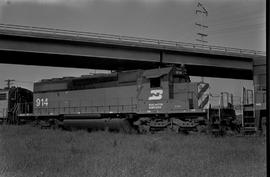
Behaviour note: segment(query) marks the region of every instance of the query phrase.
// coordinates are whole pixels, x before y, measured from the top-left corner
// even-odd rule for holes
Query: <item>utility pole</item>
[[[7,88],[9,89],[12,84],[12,82],[16,81],[14,80],[8,79],[4,81],[7,82]]]
[[[197,16],[201,17],[200,20],[200,22],[195,22],[196,27],[199,27],[200,32],[197,32],[197,34],[199,37],[200,38],[195,40],[202,43],[208,43],[208,41],[203,38],[205,38],[209,35],[204,32],[204,30],[209,27],[208,26],[204,24],[204,20],[202,20],[208,16],[208,12],[204,5],[198,0],[196,8],[195,13]]]

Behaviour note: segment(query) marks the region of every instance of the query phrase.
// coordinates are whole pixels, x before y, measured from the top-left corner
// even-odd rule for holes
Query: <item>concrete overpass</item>
[[[247,50],[195,44],[143,38],[83,32],[44,28],[14,25],[0,24],[0,63],[19,64],[49,66],[67,67],[114,70],[135,69],[141,68],[144,69],[173,64],[185,64],[190,75],[197,76],[201,76],[242,79],[254,79],[253,70],[254,62],[258,61],[265,60],[265,53],[259,51]]]

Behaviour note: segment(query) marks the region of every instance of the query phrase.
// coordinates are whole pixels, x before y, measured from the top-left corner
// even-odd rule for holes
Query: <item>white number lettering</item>
[[[40,99],[38,97],[36,100],[36,106],[39,107],[40,105]]]
[[[46,106],[47,108],[48,104],[48,98],[45,98],[43,101],[43,106]]]
[[[39,106],[44,107],[48,107],[48,98],[43,99],[45,98],[38,99],[40,98],[37,98],[36,101],[36,107],[41,107]]]

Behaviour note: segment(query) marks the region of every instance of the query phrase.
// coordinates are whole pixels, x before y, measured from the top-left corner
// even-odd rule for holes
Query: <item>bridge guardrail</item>
[[[211,51],[216,51],[228,53],[235,53],[244,54],[259,55],[264,56],[267,54],[263,51],[259,51],[246,49],[233,48],[229,47],[215,46],[201,44],[197,44],[181,42],[171,41],[165,40],[161,40],[145,38],[126,36],[107,34],[96,33],[88,32],[84,32],[69,30],[40,27],[26,26],[10,24],[0,24],[0,30],[20,32],[23,32],[48,34],[56,37],[57,35],[66,36],[64,37],[88,38],[100,40],[112,40],[116,42],[129,42],[141,44],[147,44],[160,46],[164,46],[180,48],[197,49],[199,49]]]

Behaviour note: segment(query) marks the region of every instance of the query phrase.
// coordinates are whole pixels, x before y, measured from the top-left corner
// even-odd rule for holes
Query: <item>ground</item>
[[[86,176],[101,177],[175,177],[179,176],[186,177],[262,177],[266,176],[266,158],[265,137],[245,136],[247,137],[214,137],[207,135],[184,135],[172,133],[151,134],[147,135],[101,132],[94,132],[78,131],[72,132],[60,130],[46,130],[35,127],[27,126],[6,126],[4,125],[0,127],[0,176],[3,177],[65,177],[82,177]]]

